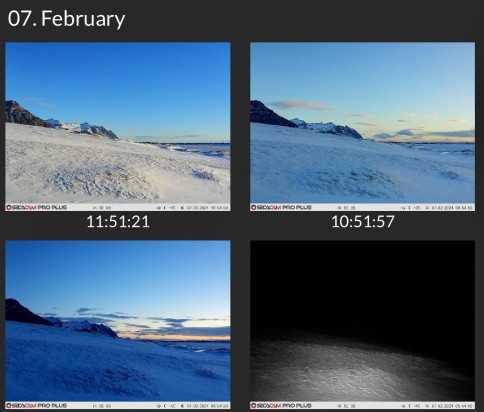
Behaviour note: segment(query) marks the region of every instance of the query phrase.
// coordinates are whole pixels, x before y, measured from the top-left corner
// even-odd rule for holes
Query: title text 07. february
[[[51,25],[57,27],[116,27],[117,30],[120,30],[125,19],[126,15],[108,14],[109,15],[100,14],[96,15],[92,14],[72,14],[65,10],[59,13],[56,13],[52,10],[41,10],[40,26],[45,27]],[[8,24],[13,27],[37,26],[37,22],[33,16],[32,18],[32,10],[11,10],[8,15]]]

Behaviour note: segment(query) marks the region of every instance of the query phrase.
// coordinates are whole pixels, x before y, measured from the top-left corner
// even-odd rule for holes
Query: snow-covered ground
[[[6,321],[6,383],[6,401],[214,401],[230,401],[230,345],[223,342],[172,343],[140,341],[105,336],[34,324]]]
[[[211,157],[198,154],[161,149],[155,145],[135,143],[122,140],[112,140],[108,138],[34,126],[6,123],[6,203],[230,203],[230,156]]]
[[[283,337],[276,339],[251,339],[251,401],[300,401],[325,402],[352,401],[359,402],[436,401],[474,401],[474,378],[439,360],[374,345],[334,337],[305,334],[299,336]]]
[[[385,143],[319,133],[313,131],[255,123],[251,123],[251,202],[258,203],[475,203],[475,156],[473,144],[449,144],[445,145],[419,144],[408,145]],[[452,150],[443,150],[445,146],[452,146]]]

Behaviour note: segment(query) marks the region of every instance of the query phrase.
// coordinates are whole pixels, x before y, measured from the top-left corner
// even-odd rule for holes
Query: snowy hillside
[[[227,343],[207,343],[207,350],[199,349],[203,342],[193,349],[188,345],[167,345],[163,343],[139,341],[78,332],[41,325],[6,321],[6,401],[221,401],[230,401],[230,351]]]
[[[226,157],[211,157],[195,154],[164,150],[152,145],[136,143],[40,127],[6,123],[6,203],[202,203],[229,203],[230,193],[230,160]]]
[[[475,187],[475,160],[473,144],[451,144],[435,145],[416,144],[409,146],[393,143],[384,143],[338,136],[300,129],[255,123],[251,123],[251,202],[256,203],[473,203]],[[447,145],[451,150],[440,150]],[[425,145],[428,150],[418,150]]]
[[[362,402],[433,401],[474,401],[474,381],[473,377],[442,361],[412,353],[399,351],[347,339],[307,333],[301,333],[295,336],[282,336],[278,339],[251,339],[251,400],[282,401],[324,401],[329,402],[358,401]]]

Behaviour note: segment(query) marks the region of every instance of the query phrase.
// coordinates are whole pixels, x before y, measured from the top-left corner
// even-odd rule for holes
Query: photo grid
[[[53,409],[206,410],[481,409],[483,283],[480,157],[476,136],[482,97],[478,89],[484,35],[475,4],[458,10],[442,9],[435,0],[399,9],[398,16],[382,9],[380,2],[319,5],[301,4],[299,11],[274,2],[236,4],[181,2],[156,7],[144,1],[108,11],[109,5],[66,5],[54,0],[59,5],[5,6],[2,33],[5,110],[2,236],[4,315],[2,334],[4,384],[1,389],[5,409]]]

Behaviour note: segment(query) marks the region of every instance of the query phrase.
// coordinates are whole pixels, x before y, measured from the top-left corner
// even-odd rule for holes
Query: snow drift
[[[69,131],[26,125],[6,123],[6,203],[230,203],[230,161],[228,157],[211,157],[197,154],[164,150],[153,145],[136,143],[85,134],[73,133]]]

